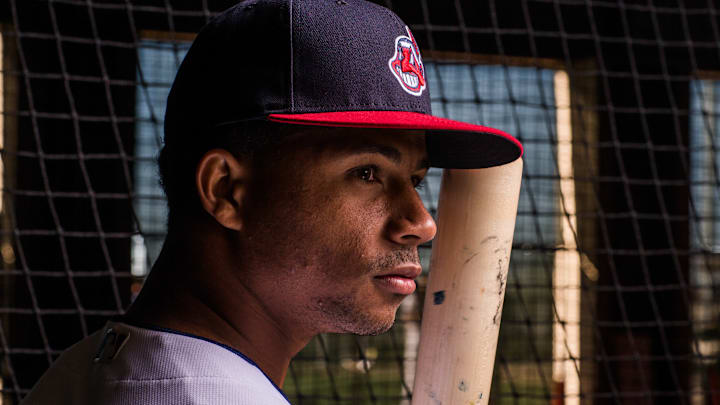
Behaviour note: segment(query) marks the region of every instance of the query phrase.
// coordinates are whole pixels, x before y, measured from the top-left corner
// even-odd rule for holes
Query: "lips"
[[[414,264],[397,266],[391,272],[374,277],[375,283],[383,289],[393,294],[408,295],[412,294],[415,290],[416,287],[414,279],[418,277],[422,271],[421,266]]]

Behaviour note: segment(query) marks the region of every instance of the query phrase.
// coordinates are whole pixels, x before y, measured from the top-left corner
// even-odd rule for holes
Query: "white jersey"
[[[183,405],[198,404],[267,405],[288,405],[289,401],[278,387],[249,359],[241,353],[227,346],[199,337],[159,328],[144,328],[116,322],[109,322],[104,329],[93,334],[71,347],[56,360],[25,399],[21,405],[77,405],[164,404]]]

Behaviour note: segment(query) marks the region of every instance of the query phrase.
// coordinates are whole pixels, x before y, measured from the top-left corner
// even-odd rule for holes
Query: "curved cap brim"
[[[484,168],[502,165],[513,161],[522,156],[523,148],[520,142],[512,136],[502,131],[493,128],[456,121],[421,113],[402,111],[342,111],[334,112],[290,114],[271,114],[267,117],[270,121],[289,124],[336,127],[375,128],[425,130],[427,149],[431,167],[466,169]]]

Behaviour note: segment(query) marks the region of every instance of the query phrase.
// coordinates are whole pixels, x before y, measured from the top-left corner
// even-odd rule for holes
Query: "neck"
[[[243,269],[227,267],[228,260],[219,260],[218,252],[229,251],[216,243],[227,242],[207,240],[208,233],[195,233],[203,230],[191,230],[189,234],[204,235],[205,243],[168,237],[161,253],[139,295],[126,314],[129,320],[172,329],[204,337],[229,346],[239,351],[255,362],[260,368],[277,386],[282,387],[291,360],[313,337],[313,333],[302,333],[298,325],[289,324],[283,317],[274,315],[235,273]],[[202,252],[205,246],[213,248],[211,252]]]

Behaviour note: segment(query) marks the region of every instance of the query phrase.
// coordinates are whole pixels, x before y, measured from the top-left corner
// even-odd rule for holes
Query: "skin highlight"
[[[406,295],[392,283],[398,273],[419,270],[418,246],[434,238],[436,227],[415,189],[428,170],[424,134],[410,131],[322,128],[311,128],[291,136],[259,162],[246,162],[221,149],[207,152],[197,167],[196,184],[206,217],[186,222],[169,235],[162,252],[137,300],[128,312],[128,319],[199,335],[229,345],[249,356],[278,386],[282,386],[291,358],[319,333],[331,332],[370,335],[382,333],[392,326],[398,306]]]

